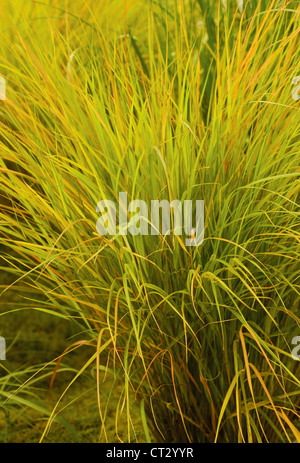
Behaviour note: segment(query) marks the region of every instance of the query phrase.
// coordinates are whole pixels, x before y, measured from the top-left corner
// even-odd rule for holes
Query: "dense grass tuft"
[[[95,351],[67,388],[88,368],[95,364],[99,411],[105,436],[106,411],[101,398],[101,373],[114,376],[125,385],[115,412],[117,421],[125,409],[128,441],[135,440],[135,424],[131,418],[132,409],[138,402],[147,440],[174,442],[286,442],[300,440],[299,413],[300,398],[299,362],[291,357],[292,339],[299,334],[299,223],[297,202],[299,191],[299,103],[292,98],[292,78],[299,74],[299,8],[296,2],[246,1],[242,13],[235,1],[220,2],[196,1],[141,2],[66,2],[56,0],[51,6],[29,1],[22,15],[7,1],[0,42],[1,72],[7,79],[7,100],[1,103],[0,169],[2,270],[13,274],[13,285],[29,297],[22,304],[69,320],[82,330],[82,343],[92,345]],[[102,198],[117,201],[119,192],[128,192],[128,200],[205,199],[205,237],[201,247],[186,247],[183,240],[172,232],[167,236],[99,236],[96,231],[96,205]],[[58,401],[42,434],[42,440],[59,405]]]

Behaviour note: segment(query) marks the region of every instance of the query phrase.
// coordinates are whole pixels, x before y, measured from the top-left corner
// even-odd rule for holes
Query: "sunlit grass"
[[[292,340],[299,332],[299,222],[298,214],[299,104],[291,98],[292,78],[299,73],[299,10],[294,2],[249,2],[241,14],[236,2],[173,1],[163,7],[157,2],[125,2],[119,2],[74,2],[56,1],[50,7],[33,1],[21,18],[17,8],[7,7],[0,45],[2,75],[7,76],[7,100],[1,103],[1,194],[5,199],[0,215],[3,270],[12,273],[16,286],[29,293],[22,308],[30,307],[70,319],[82,332],[81,345],[90,344],[95,352],[76,373],[64,392],[93,364],[97,369],[96,382],[102,438],[106,436],[106,409],[101,397],[101,374],[105,372],[124,382],[124,389],[115,411],[116,427],[126,411],[128,441],[135,441],[135,424],[130,415],[138,402],[147,439],[170,442],[280,442],[299,440],[299,363],[291,357]],[[201,247],[186,247],[179,236],[98,236],[96,204],[102,199],[117,200],[120,191],[128,192],[128,200],[177,199],[205,199],[205,238]],[[58,401],[43,432],[42,440],[60,406]]]

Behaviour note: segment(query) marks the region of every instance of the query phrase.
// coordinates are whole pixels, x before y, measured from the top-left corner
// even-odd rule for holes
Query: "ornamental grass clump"
[[[40,310],[67,320],[81,331],[81,344],[69,342],[68,351],[88,344],[94,351],[64,390],[63,399],[79,376],[94,366],[102,438],[107,439],[106,410],[101,393],[103,374],[116,378],[123,386],[115,411],[116,428],[126,416],[127,442],[136,440],[132,409],[138,405],[147,441],[172,442],[300,442],[299,409],[300,400],[299,361],[292,353],[294,337],[299,336],[299,222],[297,201],[299,193],[299,103],[292,98],[292,79],[299,74],[299,9],[296,2],[211,2],[191,1],[167,2],[164,7],[153,1],[125,5],[122,1],[101,2],[101,7],[87,1],[80,15],[74,6],[83,6],[79,0],[66,12],[58,0],[53,7],[34,4],[41,18],[33,24],[31,11],[22,23],[3,31],[0,43],[1,73],[7,76],[7,99],[1,102],[1,190],[0,235],[2,250],[2,269],[13,275],[13,283],[2,290],[14,287],[23,293],[22,308]],[[98,235],[96,206],[102,199],[118,202],[119,192],[127,192],[129,202],[139,198],[149,205],[152,200],[205,200],[204,240],[200,246],[186,246],[184,238],[174,232],[172,220],[169,235],[120,234],[118,221],[115,234]],[[42,441],[61,406],[58,400],[42,433]]]

